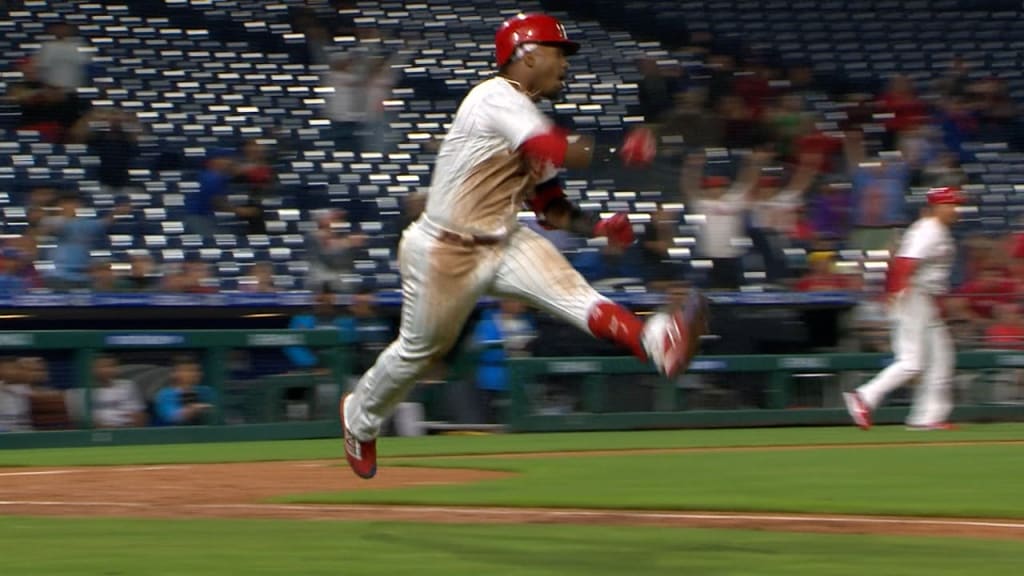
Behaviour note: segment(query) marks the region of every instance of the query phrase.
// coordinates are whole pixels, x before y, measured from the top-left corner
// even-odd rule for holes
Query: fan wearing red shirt
[[[1024,326],[1019,311],[1019,306],[1015,303],[1000,303],[993,306],[995,321],[985,332],[985,342],[989,348],[1020,350],[1024,348]]]
[[[1013,278],[1008,275],[1005,269],[993,267],[989,267],[982,270],[979,276],[963,284],[958,292],[968,298],[971,311],[976,315],[985,318],[993,318],[993,306],[1000,303],[1011,303],[1015,300],[1016,283]]]

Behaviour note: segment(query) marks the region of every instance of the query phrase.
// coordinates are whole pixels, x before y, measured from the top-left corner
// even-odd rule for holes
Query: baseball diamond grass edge
[[[703,429],[660,431],[523,434],[462,436],[458,435],[411,438],[381,438],[379,451],[384,465],[392,458],[425,456],[451,456],[479,454],[612,450],[697,448],[704,447],[837,445],[853,443],[912,443],[1024,441],[1024,424],[967,424],[961,430],[948,432],[909,432],[898,426],[879,426],[868,433],[849,427],[820,427],[733,429]],[[340,439],[318,439],[258,442],[212,443],[21,450],[0,450],[0,466],[62,466],[220,463],[262,461],[336,459],[343,462],[343,449]]]
[[[501,575],[505,576],[675,575],[680,574],[786,576],[860,576],[864,574],[950,576],[984,573],[988,576],[1017,576],[1024,547],[1020,542],[966,539],[786,533],[645,527],[515,525],[469,525],[398,523],[307,522],[280,520],[215,520],[65,519],[0,517],[0,552],[6,573],[57,576],[103,576],[126,574],[213,576],[244,573],[248,576],[295,574],[313,576],[347,574],[390,576],[403,573],[451,576]],[[57,547],[60,554],[42,552]]]
[[[534,458],[455,458],[404,461],[401,465],[485,469],[512,472],[513,476],[470,484],[410,487],[406,488],[292,495],[274,499],[281,503],[350,503],[542,507],[867,514],[1002,518],[1024,518],[1024,499],[1021,495],[1020,480],[1024,475],[1023,447],[1016,444],[979,444],[956,446],[825,447],[818,449],[660,453]]]

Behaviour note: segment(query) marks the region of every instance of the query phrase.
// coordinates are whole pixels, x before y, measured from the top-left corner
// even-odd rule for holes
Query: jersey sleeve
[[[529,139],[545,134],[553,128],[552,122],[538,110],[536,106],[526,98],[518,94],[511,94],[503,90],[493,90],[483,97],[476,108],[478,126],[499,136],[513,149],[518,149]]]
[[[927,257],[930,249],[938,240],[937,235],[932,227],[920,225],[910,228],[905,236],[897,253],[896,257],[915,259],[919,260]]]

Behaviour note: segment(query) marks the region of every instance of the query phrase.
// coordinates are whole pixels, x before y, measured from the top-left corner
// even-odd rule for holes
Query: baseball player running
[[[891,334],[895,361],[874,378],[853,392],[843,394],[847,409],[854,422],[865,431],[871,427],[871,412],[880,405],[888,394],[920,375],[911,410],[906,421],[909,428],[925,430],[952,428],[947,419],[953,407],[951,385],[955,361],[953,345],[949,330],[943,320],[939,298],[948,290],[950,273],[955,257],[955,245],[949,229],[958,219],[956,206],[963,202],[959,191],[952,188],[934,188],[927,193],[928,213],[919,219],[906,231],[895,259],[890,264],[886,289],[890,296],[890,309],[894,323]]]
[[[618,343],[639,358],[653,362],[660,372],[670,377],[682,371],[691,359],[704,324],[703,300],[695,292],[686,309],[653,315],[645,324],[627,310],[598,294],[547,239],[517,223],[517,213],[525,203],[544,225],[626,244],[635,240],[627,214],[621,213],[604,220],[583,212],[566,198],[556,178],[558,168],[586,168],[594,155],[594,139],[583,136],[570,137],[537,109],[536,102],[560,94],[567,69],[567,58],[579,49],[556,18],[541,14],[521,14],[506,21],[495,34],[498,74],[474,87],[463,100],[440,149],[424,214],[404,231],[398,253],[403,285],[403,308],[399,335],[342,401],[340,411],[348,463],[358,476],[371,479],[376,474],[376,443],[380,427],[425,370],[451,348],[479,298],[485,294],[522,300],[601,338]],[[624,145],[624,158],[652,156],[654,143],[649,131],[631,132]]]

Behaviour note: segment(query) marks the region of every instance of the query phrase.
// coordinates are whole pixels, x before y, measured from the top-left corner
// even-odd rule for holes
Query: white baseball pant
[[[893,363],[857,390],[862,401],[872,410],[878,407],[887,395],[915,378],[920,377],[914,396],[912,408],[905,422],[911,426],[926,426],[945,422],[953,408],[952,393],[952,383],[955,365],[954,349],[950,332],[943,321],[934,297],[910,286],[893,305],[894,323],[891,334],[893,350],[895,357]]]
[[[525,227],[517,227],[502,244],[470,246],[442,241],[437,237],[441,230],[424,216],[404,231],[399,249],[399,260],[403,286],[403,304],[399,337],[381,353],[376,362],[361,378],[346,405],[345,419],[351,434],[363,441],[377,436],[383,423],[433,361],[442,357],[451,349],[478,300],[485,294],[522,300],[588,332],[588,315],[593,305],[608,300],[594,290],[551,243],[535,232]]]

